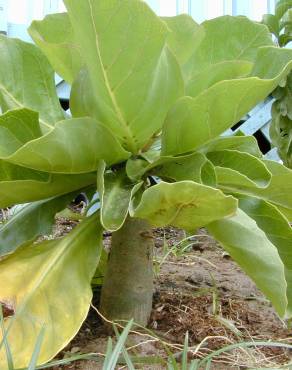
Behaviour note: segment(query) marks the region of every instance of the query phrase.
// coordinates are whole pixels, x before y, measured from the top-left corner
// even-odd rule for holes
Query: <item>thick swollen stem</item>
[[[100,309],[103,315],[110,320],[127,320],[134,319],[134,322],[144,326],[148,323],[150,316],[152,306],[153,286],[153,250],[154,242],[152,232],[149,223],[143,220],[128,217],[122,228],[113,234],[110,255],[102,289],[101,298]]]

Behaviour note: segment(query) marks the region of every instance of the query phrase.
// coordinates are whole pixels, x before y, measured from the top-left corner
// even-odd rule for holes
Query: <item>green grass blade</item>
[[[190,365],[189,370],[198,370],[199,368],[199,360],[193,360]]]
[[[115,367],[118,361],[120,353],[121,353],[124,345],[126,341],[128,335],[133,323],[133,320],[131,320],[127,325],[123,331],[113,351],[107,364],[107,367],[103,369],[106,370],[115,370]]]
[[[109,362],[113,352],[112,338],[110,336],[108,339],[106,353],[104,362],[103,366],[103,370],[106,370],[108,367]]]
[[[188,349],[189,335],[187,330],[185,337],[184,346],[184,347],[182,355],[182,370],[187,370],[188,368]]]
[[[125,348],[124,346],[122,352],[122,353],[125,361],[128,367],[128,370],[135,370],[134,366],[128,353]],[[117,339],[121,338],[120,337],[120,335],[115,325],[114,324],[114,329]]]
[[[43,326],[37,338],[37,340],[35,346],[34,351],[31,358],[30,363],[27,370],[35,370],[37,365],[37,362],[41,348],[43,341],[45,332],[45,328]]]
[[[4,320],[2,308],[2,305],[0,305],[0,321],[2,336],[3,338],[1,344],[3,342],[5,349],[7,362],[8,368],[10,370],[14,370],[14,367],[13,360],[10,348],[7,337],[7,334],[4,325]]]

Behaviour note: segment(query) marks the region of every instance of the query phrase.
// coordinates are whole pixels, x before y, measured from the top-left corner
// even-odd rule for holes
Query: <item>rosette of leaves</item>
[[[287,78],[283,79],[279,85],[273,93],[275,100],[272,107],[272,119],[270,129],[270,134],[273,144],[277,147],[278,153],[283,162],[287,167],[292,168],[292,73],[290,73]],[[284,47],[292,41],[292,0],[281,0],[277,2],[275,9],[275,15],[271,14],[264,15],[263,22],[269,27],[270,31],[275,37],[279,46]]]
[[[198,25],[186,15],[169,18],[160,18],[141,0],[65,0],[67,13],[47,16],[43,21],[33,22],[29,31],[37,46],[0,36],[0,103],[3,114],[0,118],[0,208],[27,202],[0,230],[0,301],[9,312],[4,321],[6,334],[16,368],[26,367],[40,331],[44,329],[43,343],[38,361],[43,364],[57,354],[78,331],[88,312],[92,295],[90,283],[96,269],[105,263],[102,241],[103,229],[112,232],[112,244],[102,288],[100,311],[110,319],[132,319],[141,324],[146,324],[150,314],[153,289],[152,258],[153,238],[151,228],[170,225],[192,232],[203,225],[214,236],[271,301],[280,316],[290,316],[292,304],[291,228],[288,221],[292,219],[292,171],[275,162],[264,160],[254,138],[245,136],[225,137],[220,136],[274,90],[291,70],[291,51],[275,47],[266,27],[242,17],[221,17]],[[69,234],[59,239],[39,242],[37,238],[50,230],[55,215],[81,190],[91,194],[98,191],[100,207],[95,213],[87,217]],[[54,70],[71,85],[70,109],[73,117],[66,116],[59,105],[54,84]],[[0,344],[0,368],[6,370],[4,340]]]

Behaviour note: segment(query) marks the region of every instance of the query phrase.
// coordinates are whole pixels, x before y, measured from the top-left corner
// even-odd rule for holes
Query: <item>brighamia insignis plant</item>
[[[68,13],[53,15],[32,24],[29,31],[37,46],[0,36],[0,102],[3,114],[0,119],[1,196],[0,207],[30,202],[1,228],[0,235],[0,300],[7,312],[5,326],[16,367],[26,367],[39,333],[44,325],[45,331],[39,362],[46,362],[71,340],[86,317],[92,296],[90,282],[102,256],[102,231],[112,231],[112,246],[102,289],[100,310],[110,319],[134,319],[137,323],[146,324],[150,313],[153,289],[152,274],[152,255],[153,241],[151,226],[173,225],[192,232],[203,225],[217,239],[271,301],[280,315],[290,315],[292,307],[292,235],[288,220],[292,218],[292,171],[275,162],[264,160],[253,137],[219,137],[256,104],[269,95],[291,70],[291,51],[275,47],[266,26],[252,22],[243,17],[221,17],[198,25],[187,15],[170,18],[158,18],[142,0],[64,0]],[[36,238],[50,229],[55,213],[64,208],[81,189],[93,193],[97,188],[101,208],[63,238],[35,243]],[[70,103],[72,118],[65,115],[59,104],[55,90],[53,69],[72,85]],[[5,352],[2,345],[0,356],[0,368],[5,369]]]

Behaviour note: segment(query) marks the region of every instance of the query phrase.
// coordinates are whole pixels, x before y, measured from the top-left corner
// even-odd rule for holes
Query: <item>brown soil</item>
[[[178,257],[171,255],[165,258],[165,253],[185,236],[182,231],[168,228],[155,230],[156,249],[155,264],[156,277],[153,309],[149,329],[165,343],[166,348],[162,343],[144,332],[130,334],[127,343],[130,354],[137,356],[159,356],[167,359],[166,347],[170,350],[174,353],[178,353],[183,344],[186,332],[189,332],[190,358],[203,357],[212,351],[234,343],[264,340],[282,341],[286,343],[292,343],[292,333],[278,317],[270,304],[257,289],[254,284],[206,232],[202,230],[189,241],[189,250]],[[292,359],[292,354],[280,348],[259,347],[247,349],[237,349],[215,358],[212,369],[276,368]],[[77,336],[58,358],[64,358],[76,353],[100,353],[101,362],[106,349],[107,335],[96,310],[91,308],[87,319]],[[101,365],[90,360],[52,369],[90,370],[101,369]],[[61,219],[53,235],[58,237],[76,224]],[[165,365],[146,365],[136,368],[151,369],[166,369]],[[94,295],[93,306],[98,307],[99,293],[98,288]],[[105,245],[110,246],[110,235],[105,234]]]

